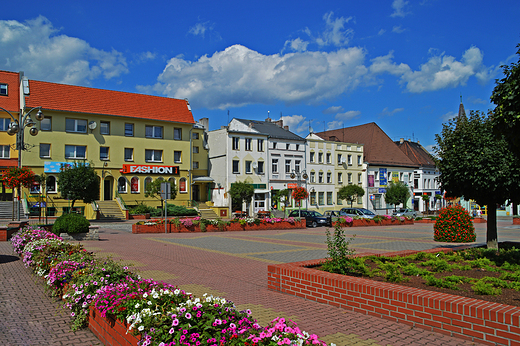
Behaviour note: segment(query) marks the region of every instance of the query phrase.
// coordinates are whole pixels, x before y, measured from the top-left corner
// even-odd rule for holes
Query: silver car
[[[408,208],[401,208],[395,211],[391,215],[401,217],[399,216],[410,217],[416,218],[417,216],[417,214],[415,210]]]
[[[343,212],[348,216],[352,217],[367,218],[372,218],[377,215],[376,214],[369,210],[364,208],[343,208],[342,207],[341,212]]]

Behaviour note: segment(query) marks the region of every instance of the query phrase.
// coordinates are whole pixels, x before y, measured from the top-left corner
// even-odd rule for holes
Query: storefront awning
[[[269,190],[254,190],[254,193],[259,194],[272,192]]]
[[[202,182],[209,183],[214,182],[214,179],[210,177],[197,177],[193,179],[193,180],[194,183],[198,182]]]

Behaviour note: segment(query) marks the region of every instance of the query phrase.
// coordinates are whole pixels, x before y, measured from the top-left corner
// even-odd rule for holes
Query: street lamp
[[[298,187],[301,187],[301,184],[302,180],[305,181],[308,179],[308,175],[306,171],[306,170],[301,171],[301,172],[298,170],[292,170],[292,171],[290,175],[291,179],[293,179],[297,178],[297,181]],[[301,217],[301,202],[300,200],[299,207],[299,217]]]
[[[13,121],[9,125],[7,132],[7,134],[11,136],[16,135],[16,143],[13,149],[18,150],[18,168],[22,168],[22,151],[28,150],[33,146],[26,145],[24,142],[24,132],[25,128],[29,127],[30,128],[29,132],[32,136],[36,136],[38,133],[38,129],[33,126],[37,123],[31,119],[30,113],[35,110],[38,110],[35,116],[37,121],[42,121],[44,117],[41,107],[35,107],[29,110],[27,113],[23,114],[23,111],[20,112],[18,121],[9,111],[2,107],[0,109],[9,114]],[[21,191],[19,186],[18,189],[18,212],[16,218],[17,222],[20,218],[20,197]]]

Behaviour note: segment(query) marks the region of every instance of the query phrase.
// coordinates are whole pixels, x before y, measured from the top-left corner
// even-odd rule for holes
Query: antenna
[[[326,132],[325,123],[325,121],[323,121],[323,124],[324,132]]]
[[[228,109],[227,113],[228,117],[227,118],[227,122],[229,126],[229,116],[230,112]]]

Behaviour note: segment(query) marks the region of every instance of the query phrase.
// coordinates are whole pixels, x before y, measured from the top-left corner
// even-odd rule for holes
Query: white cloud
[[[279,119],[282,119],[283,121],[284,126],[289,126],[289,130],[292,132],[300,134],[309,132],[309,122],[304,116],[300,115],[294,115],[290,116],[283,116]]]
[[[389,110],[386,106],[380,114],[382,116],[392,116],[397,113],[400,112],[404,111],[404,108],[396,108],[392,110]]]
[[[317,44],[320,48],[326,46],[344,47],[348,45],[354,34],[354,30],[351,28],[346,28],[347,23],[353,20],[353,17],[344,17],[334,18],[334,13],[331,11],[324,14],[323,19],[325,22],[325,27],[322,32],[315,34],[308,28],[302,30],[303,33],[308,36],[308,40],[305,40],[299,37],[295,39],[286,41],[282,52],[286,49],[290,49],[293,51],[299,52],[306,51],[309,44]]]
[[[402,33],[406,31],[406,29],[403,29],[402,26],[398,25],[400,26],[395,26],[392,28],[392,32],[394,33],[398,33],[398,34]]]
[[[297,38],[293,40],[287,40],[284,45],[284,50],[285,48],[289,48],[293,51],[301,52],[307,50],[307,47],[309,43],[308,41],[304,41],[300,38]]]
[[[346,29],[345,26],[348,22],[352,20],[352,17],[345,18],[343,17],[333,19],[334,13],[331,11],[322,16],[326,23],[326,28],[319,39],[317,41],[319,45],[333,45],[339,47],[346,46],[352,38],[354,33],[353,29],[350,28]]]
[[[322,111],[323,114],[335,114],[343,111],[345,109],[341,106],[332,106]]]
[[[327,130],[332,130],[342,128],[344,127],[344,123],[343,121],[335,120],[334,121],[328,122],[327,125]]]
[[[455,118],[458,114],[458,113],[450,111],[450,112],[447,113],[441,116],[442,123],[447,122]]]
[[[484,83],[488,81],[490,77],[490,70],[483,65],[483,55],[479,48],[474,47],[470,47],[463,55],[461,60],[457,62],[456,58],[442,54],[432,57],[424,64],[420,66],[420,70],[416,71],[409,71],[403,74],[401,78],[401,82],[406,84],[406,88],[411,92],[418,93],[435,90],[464,85],[470,77],[475,76],[480,82]]]
[[[405,9],[409,2],[404,0],[394,0],[392,4],[392,9],[393,7],[394,11],[391,15],[391,17],[405,17],[410,12],[406,12]]]
[[[91,47],[88,43],[80,39],[63,35],[57,35],[58,31],[43,15],[38,18],[21,23],[13,20],[0,20],[0,69],[15,71],[24,71],[29,78],[68,84],[88,84],[88,81],[102,76],[106,79],[114,78],[128,72],[126,60],[122,53],[115,50],[108,52]]]
[[[359,111],[346,111],[348,112],[340,113],[336,114],[335,119],[348,120],[352,119],[356,117],[362,113]]]
[[[310,52],[264,55],[241,45],[234,45],[210,56],[206,55],[193,62],[178,57],[170,59],[167,65],[158,78],[159,83],[154,86],[154,90],[171,97],[180,98],[188,98],[193,101],[192,106],[196,108],[202,107],[223,109],[257,103],[270,104],[280,101],[287,103],[314,103],[333,98],[349,90],[355,89],[362,81],[368,70],[364,65],[365,51],[360,48],[343,48],[333,52]]]

